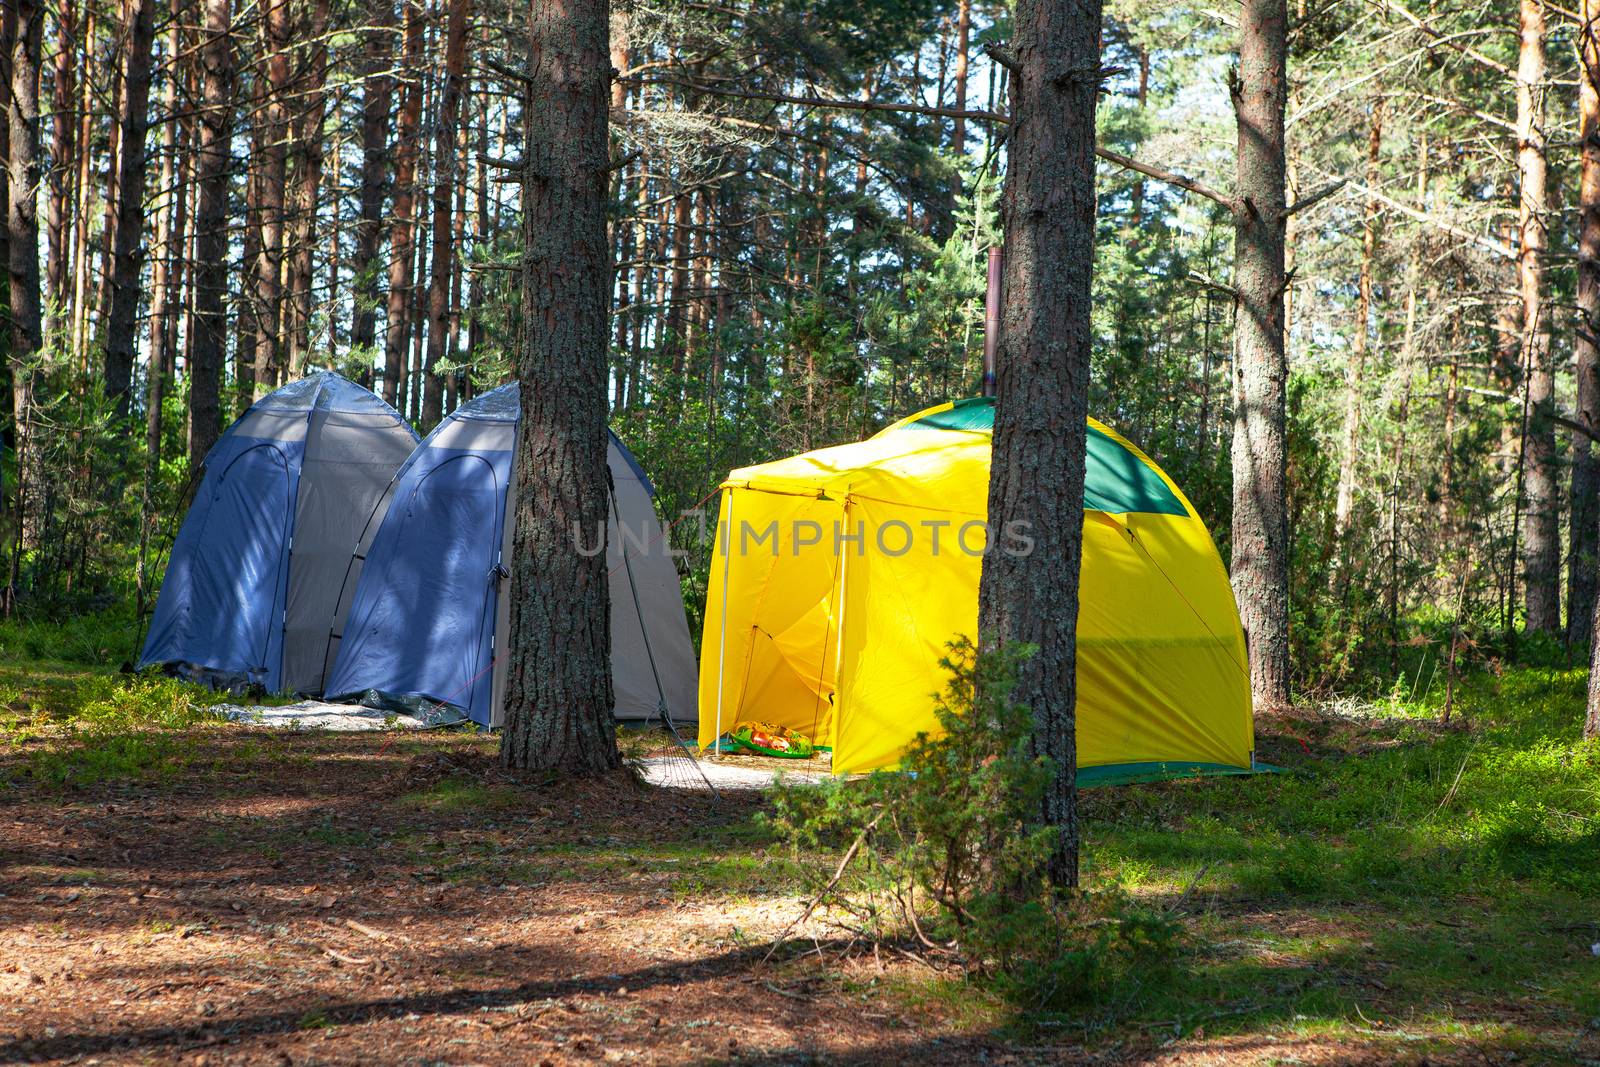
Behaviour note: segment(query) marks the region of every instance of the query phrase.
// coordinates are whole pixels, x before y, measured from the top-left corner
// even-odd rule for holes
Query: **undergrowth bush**
[[[130,608],[122,607],[59,619],[44,617],[22,617],[0,620],[0,660],[27,663],[51,661],[111,668],[137,657],[139,628]]]
[[[1134,973],[1143,981],[1163,970],[1175,955],[1181,929],[1167,914],[1138,905],[1118,887],[1063,893],[1049,885],[1045,867],[1058,831],[1035,821],[1052,771],[1047,761],[1030,753],[1031,711],[1012,699],[1017,666],[1031,648],[979,652],[963,637],[941,662],[950,679],[934,707],[943,733],[917,736],[907,750],[898,773],[878,772],[861,781],[834,781],[817,788],[779,788],[770,825],[796,852],[843,847],[847,852],[835,876],[820,887],[809,913],[818,907],[854,934],[897,944],[934,962],[955,962],[1014,1001],[1032,1009],[1060,1008],[1100,994]]]
[[[107,780],[170,778],[192,763],[199,743],[191,728],[224,721],[214,708],[231,698],[200,686],[150,673],[134,676],[91,676],[80,682],[76,711],[46,735],[20,725],[12,729],[13,741],[42,739],[44,743],[31,750],[23,766],[28,777],[53,786],[84,786]]]

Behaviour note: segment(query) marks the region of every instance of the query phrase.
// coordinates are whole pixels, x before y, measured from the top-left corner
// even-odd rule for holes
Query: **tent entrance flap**
[[[840,626],[838,610],[843,554],[836,551],[839,535],[846,530],[846,510],[842,500],[772,492],[746,487],[727,487],[714,545],[721,556],[712,569],[724,572],[713,595],[721,606],[721,626],[706,633],[707,669],[702,674],[702,707],[715,713],[702,716],[701,743],[706,746],[741,721],[752,719],[794,729],[819,744],[830,745],[834,730]],[[714,671],[709,651],[717,650]]]

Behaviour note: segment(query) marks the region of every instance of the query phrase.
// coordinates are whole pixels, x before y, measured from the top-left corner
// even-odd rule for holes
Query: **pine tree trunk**
[[[64,0],[60,5],[52,90],[52,134],[47,223],[48,240],[45,279],[45,297],[49,316],[48,335],[54,343],[61,338],[68,298],[67,280],[70,255],[71,177],[76,161],[76,123],[74,113],[76,90],[76,30],[73,0]]]
[[[335,101],[334,116],[337,131],[334,135],[332,157],[334,161],[333,179],[330,194],[330,212],[328,226],[328,241],[325,265],[328,280],[325,300],[327,329],[326,340],[327,359],[332,364],[341,348],[339,312],[341,297],[341,280],[343,272],[343,211],[345,192],[342,182],[344,139],[343,117],[340,113],[342,97]],[[353,372],[356,380],[365,386],[370,386],[371,364],[364,364]]]
[[[605,0],[571,0],[565,5],[533,5],[529,18],[531,79],[526,103],[522,299],[524,321],[541,327],[525,330],[520,363],[522,422],[517,455],[517,513],[510,593],[510,659],[502,759],[508,767],[580,775],[606,772],[620,766],[612,714],[608,578],[604,551],[581,555],[578,547],[604,537],[607,510],[606,417],[607,317],[611,278],[606,229],[609,151],[608,118],[608,12]]]
[[[1284,256],[1286,45],[1287,14],[1284,0],[1244,0],[1239,16],[1240,54],[1237,80],[1233,90],[1237,122],[1237,195],[1240,202],[1235,211],[1235,318],[1232,567],[1233,584],[1249,646],[1252,692],[1257,711],[1289,706],[1289,537],[1287,503],[1286,364],[1284,325],[1285,260]]]
[[[455,249],[450,270],[450,290],[448,302],[448,343],[446,356],[453,366],[457,363],[460,353],[463,312],[463,278],[466,247],[466,221],[468,214],[467,192],[468,156],[470,134],[469,123],[464,117],[458,128],[453,241]],[[453,412],[462,401],[462,391],[465,376],[460,369],[452,369],[445,377],[445,413]],[[470,110],[469,102],[462,100],[463,113]]]
[[[74,182],[73,291],[71,303],[72,325],[71,352],[76,359],[85,359],[88,348],[87,334],[90,212],[92,188],[91,174],[94,95],[95,42],[97,21],[93,5],[86,4],[82,35],[83,53],[83,76],[80,81],[77,169]]]
[[[450,0],[444,59],[444,80],[436,110],[434,183],[432,195],[431,268],[427,300],[428,340],[421,425],[425,431],[438,423],[442,416],[442,383],[436,368],[448,355],[450,310],[449,289],[454,248],[452,207],[456,182],[457,128],[465,78],[466,53],[470,0]]]
[[[235,75],[230,0],[203,0],[204,18],[200,56],[202,79],[196,158],[197,203],[195,212],[193,341],[187,359],[190,391],[189,454],[191,469],[201,464],[220,432],[219,398],[225,351],[225,301],[228,293],[227,218],[230,153],[229,149]]]
[[[9,71],[6,114],[7,142],[6,170],[7,216],[6,238],[9,275],[10,363],[18,474],[15,500],[19,549],[38,541],[36,517],[43,476],[34,416],[41,376],[42,339],[37,190],[40,177],[39,145],[40,131],[38,102],[44,8],[33,0],[6,0]],[[11,586],[14,591],[18,560],[13,556]]]
[[[256,119],[261,125],[260,163],[257,172],[257,195],[259,226],[254,267],[255,309],[254,377],[257,397],[277,387],[282,367],[281,330],[283,319],[282,279],[285,238],[287,168],[289,133],[289,96],[292,91],[289,52],[291,37],[291,0],[264,0],[261,23],[264,57]]]
[[[330,0],[316,0],[311,5],[307,35],[310,54],[303,76],[296,80],[296,95],[305,98],[296,126],[295,153],[297,157],[293,227],[287,228],[287,264],[288,291],[285,298],[283,335],[289,379],[300,378],[309,355],[317,223],[325,160],[324,135],[326,100],[324,90],[329,54],[324,40],[329,24]]]
[[[180,98],[178,82],[181,75],[183,0],[173,0],[163,61],[166,66],[162,132],[161,194],[156,213],[156,229],[152,270],[145,400],[146,406],[146,486],[153,482],[159,466],[162,443],[162,410],[165,388],[165,369],[170,359],[174,245],[181,245],[181,204],[185,201],[179,184],[178,154],[184,150],[179,137],[182,125],[177,118]]]
[[[402,99],[395,127],[394,176],[392,199],[394,220],[390,229],[390,256],[385,321],[384,399],[398,409],[405,410],[410,297],[412,288],[414,249],[415,170],[422,98],[421,80],[424,73],[422,54],[423,13],[417,0],[402,0],[404,30]]]
[[[1579,141],[1580,151],[1578,259],[1576,300],[1580,319],[1574,337],[1576,392],[1576,420],[1592,433],[1600,430],[1600,37],[1600,0],[1582,0],[1583,21],[1579,28]],[[1600,512],[1596,498],[1600,491],[1600,475],[1591,439],[1580,432],[1572,435],[1573,458],[1567,639],[1569,649],[1590,650],[1597,587],[1596,570],[1599,566]]]
[[[358,203],[359,219],[355,228],[354,280],[352,292],[353,316],[350,339],[353,350],[370,353],[375,344],[378,295],[378,255],[382,240],[384,191],[390,161],[387,134],[395,79],[387,72],[394,51],[389,32],[395,21],[392,0],[378,0],[372,18],[374,28],[365,36],[365,73],[362,102],[362,177]],[[393,387],[385,374],[385,390]]]
[[[984,645],[1032,643],[1039,651],[1021,666],[1014,698],[1033,709],[1033,751],[1051,761],[1053,774],[1043,805],[1042,822],[1060,831],[1049,861],[1050,880],[1059,887],[1076,887],[1078,875],[1075,716],[1077,619],[1082,542],[1085,439],[1091,346],[1091,290],[1095,212],[1094,128],[1100,66],[1100,4],[1096,1],[1018,0],[1014,5],[1014,71],[1008,171],[1002,205],[1005,248],[992,467],[987,508],[992,550],[983,558],[978,619]],[[1020,552],[1005,531],[1019,528],[1032,538],[1032,552]]]
[[[17,14],[11,3],[0,4],[0,210],[9,211],[9,127],[11,80],[11,62],[16,40]],[[0,226],[0,263],[4,263],[9,271],[9,226]],[[8,366],[5,376],[9,384],[11,375]],[[4,606],[9,613],[9,599]]]
[[[616,292],[613,312],[616,353],[613,362],[613,396],[611,407],[613,413],[623,411],[627,402],[627,366],[629,346],[629,328],[633,320],[630,286],[632,275],[630,248],[634,227],[619,217],[608,228],[608,239],[614,263],[619,265],[614,281]],[[627,11],[615,10],[611,14],[609,50],[611,67],[618,72],[627,72],[632,64],[629,30],[630,18]],[[619,76],[611,83],[610,122],[614,129],[627,123],[629,88]],[[626,167],[617,172],[611,196],[614,203],[623,208],[628,206],[629,173]]]
[[[1526,485],[1526,505],[1523,524],[1526,624],[1529,630],[1554,633],[1560,626],[1559,563],[1559,496],[1555,465],[1554,430],[1554,380],[1549,332],[1544,305],[1544,257],[1548,242],[1545,107],[1546,84],[1545,17],[1541,0],[1521,0],[1519,63],[1517,73],[1517,157],[1519,176],[1519,225],[1518,272],[1522,301],[1522,348],[1529,430],[1522,443]]]
[[[137,315],[142,294],[140,282],[144,256],[144,196],[148,158],[146,148],[155,0],[124,0],[125,21],[128,26],[119,143],[120,149],[117,170],[117,223],[115,228],[106,347],[106,394],[114,400],[117,418],[129,416],[135,354]]]
[[[489,96],[480,97],[480,121],[477,131],[478,158],[475,169],[476,186],[473,231],[473,251],[479,262],[485,262],[490,240],[489,183],[486,157],[489,150]],[[483,340],[484,270],[472,270],[466,298],[468,309],[467,353],[463,384],[463,402],[473,395],[475,366]]]
[[[1368,196],[1364,211],[1356,313],[1353,326],[1351,350],[1346,369],[1344,420],[1335,513],[1335,536],[1342,543],[1349,533],[1354,503],[1355,473],[1362,413],[1363,374],[1367,350],[1373,291],[1373,269],[1377,248],[1380,205],[1375,196]],[[1381,98],[1373,103],[1370,119],[1366,179],[1369,189],[1376,189],[1379,180],[1384,103]]]
[[[424,381],[426,330],[426,290],[423,283],[427,273],[431,220],[431,213],[421,211],[419,204],[418,219],[415,227],[414,256],[412,267],[413,282],[409,296],[407,312],[409,318],[410,350],[407,391],[408,403],[404,411],[413,422],[420,422],[422,405],[424,401]],[[424,110],[423,128],[428,128],[428,112]],[[425,185],[425,181],[419,176],[419,189]]]
[[[194,107],[185,109],[178,129],[176,197],[170,272],[165,357],[162,368],[164,377],[170,381],[174,379],[180,338],[187,344],[192,331],[192,302],[183,298],[192,288],[192,263],[194,184],[197,162],[194,150],[197,139],[198,122]],[[184,64],[185,99],[196,100],[200,97],[197,63],[187,60]],[[194,18],[189,0],[179,0],[191,24]],[[184,40],[188,41],[190,35],[185,33]]]
[[[100,264],[92,312],[102,350],[108,347],[109,312],[113,257],[118,219],[118,172],[120,164],[121,117],[126,90],[126,81],[120,59],[123,48],[123,34],[114,31],[108,42],[106,62],[113,69],[111,103],[107,116],[108,130],[105,170],[101,187],[104,191],[103,222],[99,240]]]
[[[970,46],[971,0],[958,0],[954,81],[954,100],[953,107],[958,113],[966,111]],[[966,149],[966,119],[958,114],[954,121],[951,148],[957,156],[964,156]]]
[[[665,328],[670,356],[670,370],[674,380],[674,391],[681,391],[686,362],[690,246],[691,230],[691,207],[690,194],[681,189],[673,201],[671,259],[671,285],[667,300]],[[677,178],[680,184],[688,184],[689,175],[681,170]]]

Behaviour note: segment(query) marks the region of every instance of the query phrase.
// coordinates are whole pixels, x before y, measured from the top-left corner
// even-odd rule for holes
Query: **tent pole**
[[[832,704],[830,750],[836,751],[838,738],[842,703],[839,698],[843,682],[842,661],[842,649],[844,628],[846,584],[848,568],[848,550],[846,549],[840,561],[840,574],[838,591],[836,632],[834,697]],[[842,507],[845,525],[848,533],[849,499],[846,494]]]
[[[726,648],[728,587],[731,561],[731,541],[732,489],[725,489],[724,494],[727,504],[725,516],[719,522],[718,538],[724,555],[724,568],[721,610],[719,626],[716,727],[712,748],[713,759],[720,755],[719,743],[722,734],[725,658]]]

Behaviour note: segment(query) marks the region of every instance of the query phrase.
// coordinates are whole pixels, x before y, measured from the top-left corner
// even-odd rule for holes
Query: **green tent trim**
[[[1192,778],[1242,776],[1270,773],[1281,773],[1282,768],[1256,761],[1250,768],[1224,764],[1188,761],[1165,761],[1100,765],[1078,768],[1076,779],[1078,787],[1085,788],[1159,782]],[[750,754],[747,750],[724,737],[705,749],[709,753]],[[831,751],[827,747],[818,746],[816,752]],[[693,752],[696,746],[685,743],[686,748]]]
[[[1143,513],[1188,515],[1184,504],[1155,470],[1113,438],[1091,425],[1087,432],[1084,498],[1084,510],[1114,514]],[[903,430],[939,430],[989,433],[993,430],[994,404],[993,398],[981,397],[956,401],[947,409],[934,412],[904,426]]]
[[[1081,788],[1156,782],[1189,778],[1235,776],[1280,772],[1280,768],[1256,761],[1250,768],[1224,764],[1184,761],[1167,761],[1115,764],[1079,768],[1076,777],[1077,785]]]

